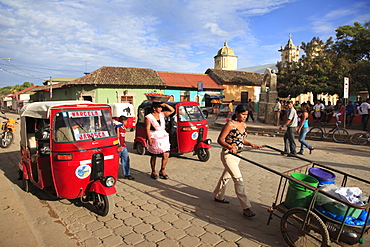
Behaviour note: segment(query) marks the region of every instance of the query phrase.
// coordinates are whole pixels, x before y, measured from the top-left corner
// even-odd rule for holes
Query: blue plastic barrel
[[[315,178],[319,181],[319,185],[329,184],[333,184],[335,183],[336,175],[333,173],[327,170],[317,167],[313,167],[309,169],[309,175],[310,175]]]

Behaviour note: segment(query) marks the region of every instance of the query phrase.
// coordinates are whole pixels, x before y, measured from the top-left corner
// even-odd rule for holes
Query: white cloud
[[[276,61],[277,51],[281,44],[263,44],[255,29],[251,31],[250,24],[254,16],[263,16],[283,8],[296,0],[235,0],[231,1],[217,0],[109,0],[76,1],[72,0],[0,0],[0,14],[2,18],[0,25],[1,36],[0,57],[11,57],[14,64],[46,68],[60,68],[64,71],[41,71],[35,75],[41,77],[57,76],[62,77],[80,77],[87,64],[90,71],[103,66],[123,66],[151,68],[157,70],[202,73],[209,67],[213,67],[213,57],[226,39],[239,57],[239,65],[246,67],[265,62]],[[346,16],[346,12],[338,10],[327,13],[321,21],[312,20],[312,29],[319,33],[326,32],[335,27],[335,16]],[[0,83],[8,83],[4,75]],[[354,13],[347,13],[350,17]]]

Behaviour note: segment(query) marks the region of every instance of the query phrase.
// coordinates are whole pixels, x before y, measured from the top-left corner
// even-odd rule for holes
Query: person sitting
[[[331,103],[331,101],[328,101],[328,103],[326,107],[325,105],[326,119],[324,122],[328,123],[333,116],[334,112],[334,107]]]
[[[74,118],[76,119],[72,119],[71,128],[69,127],[63,126],[57,129],[56,134],[56,141],[59,142],[70,142],[74,141],[77,135],[81,133],[86,133],[86,132],[82,126],[83,123],[81,118]]]

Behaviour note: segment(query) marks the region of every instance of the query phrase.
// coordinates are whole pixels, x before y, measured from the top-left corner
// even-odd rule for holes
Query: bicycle
[[[332,129],[327,132],[326,129],[326,124],[322,122],[322,126],[318,127],[315,127],[311,128],[307,135],[310,139],[315,140],[321,140],[323,137],[326,138],[331,134],[334,141],[339,143],[343,143],[347,141],[350,135],[349,134],[347,130],[339,127],[339,125],[340,121],[338,121]]]
[[[352,144],[359,145],[364,145],[368,143],[369,141],[370,143],[370,131],[368,131],[364,133],[355,133],[355,134],[351,136],[350,140]]]

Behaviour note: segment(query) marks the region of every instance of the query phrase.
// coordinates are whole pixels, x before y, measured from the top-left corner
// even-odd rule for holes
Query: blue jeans
[[[130,175],[130,159],[128,154],[127,147],[122,147],[122,151],[120,151],[120,156],[121,162],[123,173],[125,176]]]
[[[301,129],[298,139],[301,144],[300,151],[302,153],[304,153],[304,149],[305,145],[308,149],[312,149],[312,146],[308,144],[305,140],[306,136],[310,129],[308,128],[310,127],[305,127]]]

